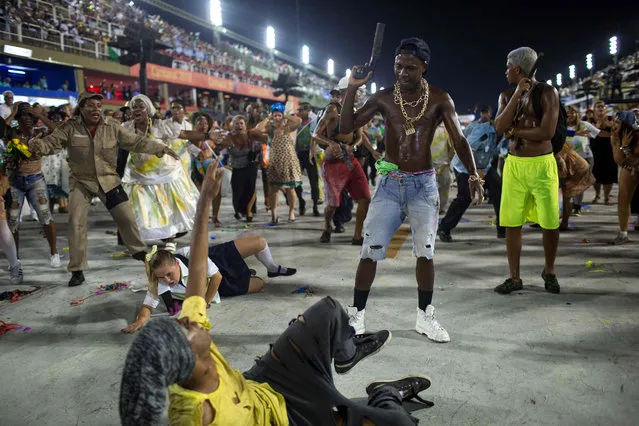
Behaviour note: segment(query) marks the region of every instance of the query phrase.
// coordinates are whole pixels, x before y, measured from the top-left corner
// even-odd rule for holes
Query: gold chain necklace
[[[399,105],[405,121],[404,128],[405,133],[407,136],[415,133],[414,123],[423,117],[429,102],[429,87],[426,80],[422,78],[422,94],[419,99],[415,102],[415,106],[410,103],[405,103],[402,97],[398,82],[395,83],[394,93],[395,103]],[[422,109],[416,117],[408,117],[404,105],[409,104],[415,108],[422,99],[423,101]]]
[[[415,101],[411,102],[406,101],[401,98],[401,94],[399,91],[395,91],[394,94],[394,103],[398,105],[407,105],[413,107],[417,107],[424,99],[424,93],[422,90],[422,93],[419,98]]]

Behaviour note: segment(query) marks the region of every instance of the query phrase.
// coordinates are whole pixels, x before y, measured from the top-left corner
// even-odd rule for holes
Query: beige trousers
[[[86,257],[87,241],[87,229],[88,215],[92,198],[96,195],[106,206],[106,194],[101,190],[95,195],[79,182],[75,182],[71,191],[69,199],[69,223],[68,227],[69,257],[68,271],[82,271],[88,269],[88,265]],[[116,223],[123,241],[129,250],[131,254],[146,251],[147,247],[141,239],[130,201],[126,201],[114,206],[109,212]]]

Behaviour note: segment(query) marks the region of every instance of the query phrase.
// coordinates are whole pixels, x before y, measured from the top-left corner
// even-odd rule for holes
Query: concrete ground
[[[469,209],[449,245],[437,241],[435,306],[438,318],[453,339],[447,344],[434,344],[414,331],[417,296],[410,236],[402,245],[396,257],[380,264],[367,309],[368,330],[388,328],[393,332],[392,342],[379,354],[363,362],[347,376],[334,376],[337,387],[347,396],[364,400],[366,385],[373,380],[398,378],[413,373],[430,375],[434,385],[421,396],[434,401],[435,407],[412,412],[424,424],[447,425],[543,424],[552,425],[637,425],[639,417],[639,266],[636,243],[614,248],[607,243],[616,233],[616,207],[597,205],[571,220],[578,229],[561,235],[557,272],[563,289],[560,295],[545,293],[540,275],[544,263],[540,231],[526,227],[522,263],[523,291],[503,297],[492,290],[508,276],[504,240],[497,240],[490,206]],[[79,306],[71,306],[73,300],[94,294],[100,284],[134,280],[134,285],[144,286],[143,267],[131,258],[113,259],[109,255],[121,252],[113,235],[114,225],[104,207],[99,203],[90,212],[88,283],[74,289],[66,286],[69,276],[64,269],[52,270],[48,265],[47,245],[34,222],[25,222],[21,236],[25,284],[41,285],[42,289],[13,304],[0,301],[0,319],[32,328],[28,331],[11,331],[0,337],[0,425],[118,425],[118,398],[123,361],[133,337],[120,332],[132,319],[145,294],[128,290],[91,297]],[[332,295],[345,305],[350,303],[359,249],[350,245],[353,223],[347,224],[347,234],[335,235],[331,244],[320,244],[321,219],[307,216],[274,228],[262,227],[269,218],[260,203],[256,223],[246,232],[257,232],[267,239],[277,262],[299,268],[296,277],[267,280],[263,294],[227,299],[210,308],[214,341],[232,365],[241,370],[250,368],[256,356],[263,353],[294,316],[325,295]],[[221,217],[227,228],[209,230],[216,242],[228,241],[243,231],[243,223],[233,219],[229,199],[224,200]],[[66,246],[67,215],[56,214],[60,250]],[[0,291],[13,289],[5,273],[0,281]],[[312,286],[312,296],[293,292],[301,286]],[[248,264],[264,276],[264,267],[252,258]]]

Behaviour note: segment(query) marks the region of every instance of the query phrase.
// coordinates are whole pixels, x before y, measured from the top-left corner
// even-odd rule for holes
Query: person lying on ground
[[[282,266],[274,263],[269,246],[265,239],[258,235],[251,235],[209,247],[207,263],[207,290],[204,298],[208,307],[213,302],[219,303],[219,297],[230,297],[260,292],[264,287],[264,280],[256,275],[256,271],[250,269],[243,259],[254,255],[267,269],[268,277],[291,276],[296,273],[296,269]],[[134,322],[121,331],[128,333],[135,333],[149,321],[153,310],[157,308],[162,298],[170,315],[174,315],[180,312],[186,291],[189,277],[190,247],[180,248],[174,254],[171,250],[159,249],[155,247],[147,256],[146,267],[148,282],[148,288],[146,296]]]
[[[209,333],[211,325],[206,313],[208,238],[207,223],[211,201],[220,189],[221,180],[216,161],[207,170],[198,204],[190,250],[189,280],[180,319],[160,318],[149,321],[136,337],[128,352],[123,370],[119,404],[120,419],[123,426],[157,425],[164,413],[167,387],[169,392],[169,422],[174,425],[262,425],[266,426],[346,424],[353,425],[414,425],[415,421],[401,405],[404,400],[416,398],[417,394],[430,386],[430,379],[416,376],[390,382],[374,382],[366,388],[370,397],[368,405],[357,403],[342,396],[335,387],[332,377],[333,358],[336,372],[342,374],[349,372],[359,362],[380,350],[392,337],[387,329],[355,340],[346,313],[337,302],[329,297],[322,299],[293,321],[271,348],[244,374],[232,368],[218,350]]]

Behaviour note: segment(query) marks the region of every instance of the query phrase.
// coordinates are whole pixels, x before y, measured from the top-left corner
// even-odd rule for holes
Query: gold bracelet
[[[485,182],[479,175],[475,174],[476,175],[470,175],[468,181],[471,182],[478,182],[483,185]]]
[[[510,127],[506,132],[504,135],[505,138],[509,140],[513,139],[514,135],[514,131],[515,131],[514,127]]]

